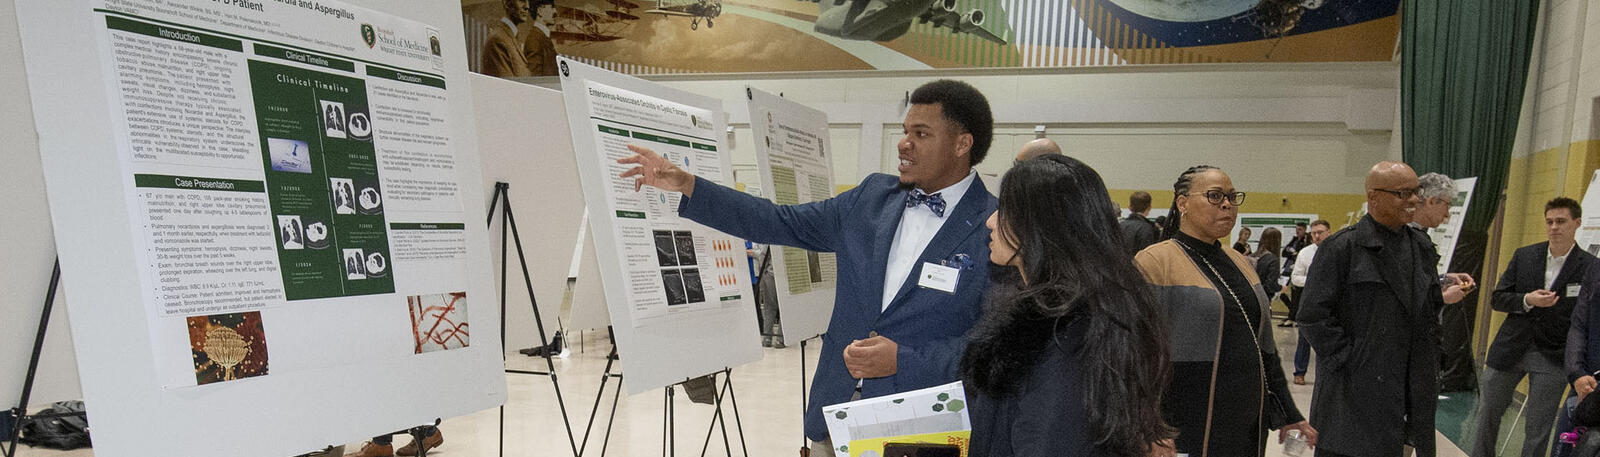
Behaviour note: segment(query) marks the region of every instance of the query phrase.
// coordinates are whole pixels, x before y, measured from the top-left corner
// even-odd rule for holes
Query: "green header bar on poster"
[[[202,45],[238,52],[242,52],[242,45],[241,41],[185,30],[166,27],[107,15],[106,20],[108,28],[176,41]]]
[[[258,43],[253,46],[256,55],[280,59],[349,72],[354,72],[354,63],[350,61],[332,58]]]
[[[730,296],[721,297],[719,301],[732,301],[741,299],[743,297],[740,295],[734,295]]]
[[[416,74],[396,71],[370,65],[366,67],[366,71],[369,76],[403,82],[435,87],[441,89],[446,89],[445,81],[442,79]]]
[[[136,187],[149,188],[160,188],[190,190],[246,192],[265,192],[264,182],[256,181],[182,176],[147,174],[134,174]]]
[[[639,219],[646,219],[646,215],[644,212],[630,211],[616,211],[616,215],[620,218]]]
[[[693,143],[692,146],[695,149],[709,151],[714,152],[718,150],[714,145],[710,145],[698,143]]]
[[[687,141],[671,138],[659,136],[641,132],[632,132],[632,136],[633,138],[656,142],[684,147],[690,147],[691,143]]]
[[[461,223],[391,223],[390,228],[394,230],[465,230],[465,224]]]
[[[1263,217],[1259,218],[1253,217],[1244,217],[1240,221],[1241,225],[1292,225],[1303,222],[1309,223],[1309,218],[1274,217]]]
[[[630,132],[626,130],[619,129],[602,125],[598,126],[598,128],[601,132],[610,134],[623,136],[626,137],[630,136]]]

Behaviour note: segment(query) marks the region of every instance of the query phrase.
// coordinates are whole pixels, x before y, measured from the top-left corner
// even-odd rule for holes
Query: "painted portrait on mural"
[[[1399,25],[1399,0],[1202,0],[1186,2],[1151,0],[847,0],[836,2],[793,0],[462,0],[472,71],[498,76],[538,76],[556,73],[542,63],[557,53],[612,70],[633,74],[1001,67],[1063,67],[1177,63],[1391,61]]]

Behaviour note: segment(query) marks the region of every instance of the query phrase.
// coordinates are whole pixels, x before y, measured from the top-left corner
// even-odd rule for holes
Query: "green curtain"
[[[1405,0],[1402,13],[1402,127],[1404,160],[1420,173],[1439,172],[1454,177],[1478,177],[1477,188],[1467,214],[1464,231],[1481,232],[1488,228],[1505,186],[1532,51],[1539,6],[1539,0]]]
[[[1489,228],[1505,187],[1520,113],[1539,10],[1539,0],[1405,0],[1402,12],[1402,113],[1403,159],[1419,173],[1438,172],[1457,178],[1478,177],[1476,187],[1448,272],[1467,272],[1482,279]],[[1475,316],[1471,306],[1447,306],[1441,311],[1439,333],[1441,345],[1440,388],[1444,392],[1473,390],[1476,384],[1471,342]],[[1463,303],[1478,303],[1478,291],[1472,292]]]

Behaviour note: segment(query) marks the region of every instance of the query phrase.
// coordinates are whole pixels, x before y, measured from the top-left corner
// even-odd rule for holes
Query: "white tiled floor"
[[[734,369],[733,384],[749,456],[796,456],[802,443],[801,428],[800,350],[796,343],[783,350],[767,349],[761,362]],[[505,457],[572,455],[549,378],[524,375],[507,375],[510,396],[505,411]],[[622,456],[661,455],[663,448],[662,424],[663,396],[659,389],[634,396],[621,396],[617,405],[616,421],[605,455]],[[584,353],[574,347],[570,358],[556,362],[568,413],[579,441],[594,400],[609,347],[603,332],[586,332]],[[499,409],[493,409],[462,417],[445,419],[441,427],[447,441],[429,456],[499,456]],[[715,408],[691,403],[681,390],[676,399],[676,453],[687,456],[699,455]],[[600,456],[605,423],[616,381],[610,381],[584,455]],[[1275,328],[1286,373],[1291,371],[1294,329]],[[92,449],[65,452],[23,449],[18,457],[72,457],[93,456]],[[513,354],[507,364],[514,369],[543,369],[543,360]],[[1290,387],[1296,402],[1303,412],[1309,408],[1312,385]],[[1441,436],[1438,440],[1440,457],[1454,457],[1466,455]],[[734,423],[729,420],[729,436],[735,455],[743,456]],[[725,456],[720,432],[715,434],[708,455]],[[813,373],[819,345],[808,346],[806,373]],[[1269,446],[1267,456],[1281,456],[1281,446]],[[347,443],[352,452],[362,442]],[[410,438],[397,437],[397,447]]]

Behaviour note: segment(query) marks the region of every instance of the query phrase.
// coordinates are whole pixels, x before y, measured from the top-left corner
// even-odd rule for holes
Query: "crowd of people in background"
[[[621,161],[638,184],[682,193],[679,215],[750,241],[838,253],[839,277],[835,307],[810,395],[806,426],[813,456],[838,453],[820,419],[821,406],[964,380],[969,395],[972,456],[1036,455],[1225,457],[1263,455],[1273,429],[1279,441],[1301,439],[1320,456],[1435,456],[1434,414],[1438,398],[1437,314],[1477,287],[1471,275],[1438,272],[1438,249],[1425,232],[1447,220],[1455,185],[1442,174],[1419,175],[1404,162],[1384,161],[1372,166],[1364,182],[1367,213],[1340,231],[1322,219],[1297,224],[1293,236],[1268,227],[1254,243],[1247,227],[1227,245],[1247,196],[1221,167],[1198,165],[1178,173],[1168,214],[1151,221],[1152,194],[1133,192],[1123,219],[1098,173],[1047,139],[1027,143],[1002,179],[997,200],[973,172],[993,141],[992,115],[984,95],[965,83],[942,79],[914,90],[898,149],[898,176],[874,173],[852,190],[824,201],[783,207],[695,177],[643,146]],[[1590,310],[1578,285],[1592,256],[1571,246],[1581,209],[1569,199],[1556,199],[1545,209],[1551,241],[1522,249],[1495,289],[1494,308],[1509,313],[1483,376],[1476,455],[1493,446],[1498,416],[1517,381],[1527,376],[1535,385],[1530,402],[1544,402],[1528,421],[1525,449],[1538,448],[1569,381],[1581,397],[1595,390],[1600,342],[1586,339]],[[1275,340],[1270,305],[1280,293],[1291,314],[1284,325],[1299,327],[1292,374],[1285,374]],[[1312,352],[1318,362],[1310,410],[1303,414],[1290,396],[1289,384],[1305,384]]]

